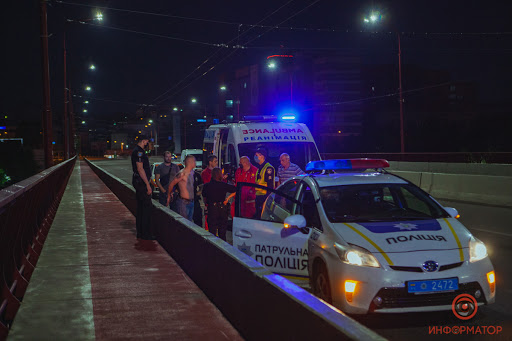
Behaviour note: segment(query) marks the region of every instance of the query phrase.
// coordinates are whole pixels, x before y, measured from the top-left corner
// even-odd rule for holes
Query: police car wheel
[[[319,263],[316,267],[313,278],[313,292],[315,295],[328,303],[332,304],[332,300],[330,284],[329,279],[325,265],[323,263]]]

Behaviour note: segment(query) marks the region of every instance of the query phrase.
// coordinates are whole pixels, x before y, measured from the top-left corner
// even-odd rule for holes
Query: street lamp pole
[[[43,143],[45,162],[45,168],[50,168],[53,164],[52,132],[52,115],[50,97],[50,84],[49,69],[48,46],[47,14],[47,0],[40,0],[40,20],[41,42],[41,55],[43,90],[43,110],[42,117]]]
[[[403,103],[402,78],[401,69],[401,43],[400,34],[397,30],[398,44],[398,53],[399,75],[399,89],[400,111],[400,130],[401,154],[405,153],[404,132],[404,124]]]
[[[70,156],[69,151],[69,134],[68,113],[68,97],[67,92],[68,94],[67,81],[67,64],[66,53],[67,55],[66,48],[66,31],[64,31],[63,42],[63,79],[64,83],[63,104],[63,119],[64,141],[64,160],[68,160]]]
[[[404,103],[403,96],[402,80],[401,63],[401,37],[400,33],[396,27],[394,27],[397,36],[398,42],[398,56],[399,78],[399,86],[400,120],[400,150],[402,154],[405,153],[404,119],[403,106],[403,101]],[[381,14],[377,11],[372,11],[369,16],[363,19],[365,23],[375,23],[381,20]]]

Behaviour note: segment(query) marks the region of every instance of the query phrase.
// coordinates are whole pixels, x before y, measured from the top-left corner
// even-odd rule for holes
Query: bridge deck
[[[206,339],[210,340],[241,339],[240,335],[167,253],[154,241],[135,242],[135,218],[83,161],[76,164],[23,302],[15,320],[8,339],[82,339],[86,340],[101,339]]]

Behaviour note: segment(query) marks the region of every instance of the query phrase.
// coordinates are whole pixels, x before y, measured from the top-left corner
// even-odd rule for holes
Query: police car
[[[270,190],[262,212],[254,217],[241,216],[243,201],[244,187],[259,187],[254,184],[238,184],[235,217],[233,223],[233,245],[273,271],[299,283],[308,281],[314,294],[345,312],[354,314],[407,312],[449,310],[455,297],[461,294],[471,294],[479,305],[493,303],[495,299],[495,273],[485,245],[471,234],[457,219],[458,213],[454,208],[445,208],[427,193],[408,181],[384,171],[389,165],[386,160],[355,159],[314,161],[307,165],[308,174],[292,178],[275,190]]]

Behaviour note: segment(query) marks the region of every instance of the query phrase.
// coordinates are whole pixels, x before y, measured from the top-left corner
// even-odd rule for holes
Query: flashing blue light
[[[351,160],[326,160],[322,161],[313,161],[309,162],[306,166],[306,171],[316,171],[329,170],[333,170],[352,169],[352,165],[350,161]]]
[[[213,124],[219,124],[219,119],[213,119]]]
[[[53,140],[52,145],[55,145],[57,143],[54,141]]]
[[[0,130],[6,130],[6,126],[0,126]]]
[[[388,161],[381,159],[336,159],[334,160],[312,161],[306,165],[306,171],[312,171],[335,170],[370,169],[385,168],[389,167]]]
[[[280,117],[280,119],[283,121],[294,121],[296,120],[296,116],[293,114],[285,114]]]
[[[197,119],[196,121],[200,123],[204,123],[208,120],[204,119]]]

